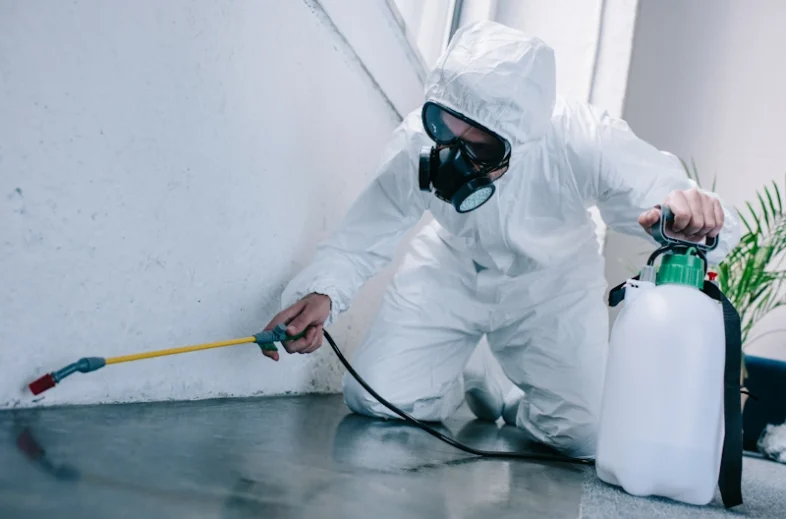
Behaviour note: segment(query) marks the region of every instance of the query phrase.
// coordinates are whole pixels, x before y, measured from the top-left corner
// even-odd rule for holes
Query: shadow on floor
[[[474,458],[418,430],[396,421],[380,421],[348,413],[339,396],[307,396],[301,397],[240,399],[0,411],[0,518],[133,517],[288,518],[292,517],[381,518],[429,517],[472,518],[534,517],[577,518],[586,468],[571,465]],[[440,428],[475,448],[514,450],[534,449],[515,428],[471,420],[465,409]]]

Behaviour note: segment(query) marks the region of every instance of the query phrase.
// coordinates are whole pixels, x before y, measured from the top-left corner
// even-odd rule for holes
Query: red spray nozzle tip
[[[710,281],[715,281],[717,277],[717,272],[710,271],[709,270],[708,275]]]
[[[37,395],[55,386],[56,382],[52,374],[46,374],[33,382],[29,384],[29,388],[34,395]]]

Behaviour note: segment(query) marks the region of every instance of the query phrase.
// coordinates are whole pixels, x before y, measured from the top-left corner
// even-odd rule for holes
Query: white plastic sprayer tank
[[[626,283],[624,306],[612,328],[606,378],[599,429],[596,463],[597,475],[605,482],[620,486],[628,493],[640,496],[655,495],[701,506],[712,501],[718,481],[724,433],[723,384],[725,357],[725,337],[722,307],[701,291],[704,277],[703,261],[689,248],[684,254],[664,255],[656,282],[630,280]],[[641,274],[653,271],[646,267]]]

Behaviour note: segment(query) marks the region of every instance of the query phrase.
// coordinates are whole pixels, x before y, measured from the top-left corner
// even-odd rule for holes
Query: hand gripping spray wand
[[[263,351],[278,351],[274,343],[295,340],[304,336],[306,331],[294,336],[287,335],[285,325],[280,324],[270,331],[264,331],[252,336],[224,341],[181,347],[107,358],[99,357],[89,357],[83,358],[59,370],[46,374],[28,385],[33,395],[38,395],[60,383],[64,378],[76,372],[87,373],[100,369],[107,365],[223,347],[252,343],[258,344]],[[575,458],[555,453],[542,453],[511,451],[491,451],[473,448],[445,435],[423,422],[416,419],[389,402],[370,387],[348,362],[329,333],[323,329],[323,333],[336,355],[347,370],[359,383],[370,394],[382,404],[407,422],[421,429],[442,441],[464,452],[484,457],[522,459],[532,461],[549,461],[591,465],[595,463],[593,459]]]

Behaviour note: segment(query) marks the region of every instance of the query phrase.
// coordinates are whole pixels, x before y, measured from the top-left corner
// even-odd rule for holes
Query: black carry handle
[[[694,247],[704,252],[713,251],[718,245],[718,237],[706,237],[706,242],[703,244],[682,240],[672,237],[667,234],[667,223],[673,223],[674,219],[674,215],[671,209],[667,206],[663,206],[661,210],[661,216],[658,223],[651,228],[651,233],[654,239],[663,246],[671,245],[678,246]]]

